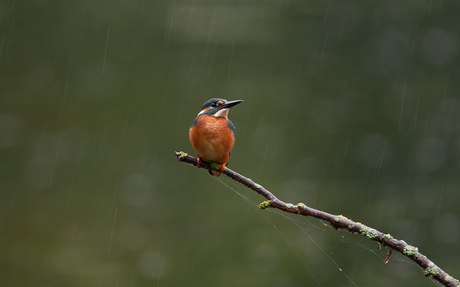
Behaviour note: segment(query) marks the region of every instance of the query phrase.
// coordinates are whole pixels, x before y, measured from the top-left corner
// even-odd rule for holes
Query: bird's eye
[[[212,107],[216,107],[217,106],[217,102],[216,104],[215,102],[211,104]]]

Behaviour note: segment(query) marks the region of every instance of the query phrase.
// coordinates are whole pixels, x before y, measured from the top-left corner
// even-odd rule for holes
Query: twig
[[[445,286],[460,286],[460,281],[449,275],[428,258],[419,252],[417,247],[411,246],[404,241],[393,238],[390,234],[386,234],[358,222],[355,222],[341,215],[334,215],[309,207],[302,203],[295,205],[281,201],[274,195],[262,186],[230,169],[226,168],[222,173],[248,187],[263,196],[267,200],[261,203],[259,207],[263,209],[270,207],[278,209],[287,212],[309,216],[329,222],[335,229],[344,229],[354,234],[358,233],[389,248],[389,251],[385,259],[384,263],[388,262],[390,258],[392,250],[398,251],[412,260],[421,267],[425,276],[441,283]],[[181,161],[196,166],[197,164],[197,159],[183,152],[175,152],[175,156]],[[201,162],[200,168],[219,170],[219,164]]]

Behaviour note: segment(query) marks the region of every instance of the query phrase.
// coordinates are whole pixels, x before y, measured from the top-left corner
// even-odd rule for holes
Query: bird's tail
[[[209,169],[208,171],[210,175],[215,177],[219,177],[221,173],[220,172],[215,170]]]

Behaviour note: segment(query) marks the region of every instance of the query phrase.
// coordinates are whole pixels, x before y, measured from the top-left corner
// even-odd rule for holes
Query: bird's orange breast
[[[197,120],[196,125],[191,128],[189,134],[190,140],[193,147],[196,152],[198,157],[207,162],[226,163],[228,162],[230,151],[232,150],[234,143],[234,133],[229,127],[227,118],[221,117],[216,117],[208,115],[201,115]]]

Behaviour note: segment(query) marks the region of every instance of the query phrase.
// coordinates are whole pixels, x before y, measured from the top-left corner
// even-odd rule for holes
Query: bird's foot
[[[202,161],[200,157],[198,157],[197,160],[197,166],[199,169]]]
[[[224,171],[226,164],[224,163],[223,162],[220,166],[220,173],[222,173]]]

